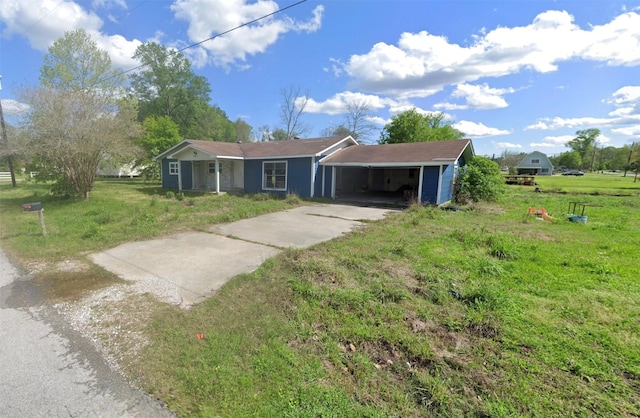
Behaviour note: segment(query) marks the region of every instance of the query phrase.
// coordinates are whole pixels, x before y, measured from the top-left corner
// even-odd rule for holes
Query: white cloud
[[[640,124],[636,124],[638,125],[632,125],[625,127],[612,129],[611,132],[622,135],[632,137],[640,138]]]
[[[90,34],[100,47],[108,52],[114,65],[120,68],[129,68],[137,64],[131,57],[135,49],[141,42],[137,40],[128,40],[119,35],[108,35],[100,31],[103,22],[95,13],[86,10],[76,2],[64,0],[60,2],[55,0],[5,0],[0,8],[0,20],[6,25],[1,36],[6,37],[17,35],[26,37],[33,48],[45,52],[53,42],[63,36],[65,32],[83,28]],[[114,1],[116,5],[121,1]]]
[[[512,132],[508,130],[501,130],[497,128],[488,127],[484,124],[475,122],[467,121],[461,121],[453,124],[452,126],[465,134],[465,136],[477,138],[482,137],[494,136],[510,134]]]
[[[81,6],[73,1],[37,0],[5,0],[0,8],[0,19],[5,25],[2,35],[8,37],[15,35],[22,35],[26,37],[33,48],[44,51],[57,39],[64,35],[65,31],[69,31],[78,28],[83,28],[88,31],[99,30],[103,23],[101,19],[94,13],[86,10]]]
[[[491,141],[492,145],[496,148],[515,149],[523,148],[522,147],[522,145],[513,143],[505,142],[497,142]]]
[[[547,136],[542,140],[546,143],[550,143],[556,145],[563,145],[575,138],[575,136],[571,135],[563,135],[559,136]]]
[[[529,70],[542,73],[556,71],[559,63],[570,60],[590,60],[607,64],[628,66],[640,64],[640,15],[635,12],[627,12],[604,24],[583,29],[575,24],[573,16],[565,11],[547,11],[538,15],[530,25],[515,27],[501,27],[475,35],[471,44],[463,46],[450,42],[446,37],[433,35],[424,30],[418,33],[403,33],[396,46],[381,42],[376,44],[365,54],[351,56],[345,67],[356,87],[379,94],[383,93],[399,98],[425,97],[440,91],[446,85],[467,83],[486,77],[498,77]],[[492,104],[500,105],[499,99]]]
[[[390,99],[382,98],[378,96],[348,91],[338,93],[323,102],[318,102],[311,98],[310,97],[304,110],[309,113],[319,113],[333,115],[344,113],[347,111],[347,106],[351,103],[365,103],[369,106],[371,111],[379,110],[389,106],[396,105],[396,102]]]
[[[614,119],[589,117],[573,118],[567,118],[555,117],[553,118],[543,118],[539,120],[534,124],[525,127],[524,130],[552,130],[564,128],[601,127],[609,126],[613,121]]]
[[[615,110],[609,113],[610,116],[620,116],[620,117],[636,115],[640,115],[640,86],[624,86],[613,93],[611,99],[604,101],[617,107]]]
[[[583,128],[615,128],[610,131],[619,135],[636,136],[640,134],[637,127],[640,126],[640,86],[625,86],[612,93],[611,98],[603,101],[616,107],[613,111],[609,112],[609,118],[603,118],[590,117],[568,118],[557,117],[549,118],[542,118],[523,129],[527,130],[552,130],[566,128],[582,129]],[[610,139],[601,135],[600,140],[602,144],[610,141]]]
[[[95,8],[99,8],[101,7],[106,9],[110,9],[116,7],[123,8],[121,9],[125,9],[127,8],[126,1],[124,0],[93,0],[92,3],[92,7]]]
[[[503,108],[508,106],[506,101],[502,96],[516,91],[512,88],[501,89],[499,88],[490,88],[487,84],[475,85],[463,83],[457,85],[456,89],[452,94],[452,98],[465,98],[466,105],[462,105],[447,103],[442,103],[434,105],[435,108],[450,110],[474,108],[482,110]]]
[[[317,5],[313,11],[312,17],[307,21],[297,21],[286,16],[272,16],[217,37],[200,45],[195,53],[191,49],[189,53],[197,67],[211,64],[227,67],[232,64],[245,62],[248,55],[255,55],[263,52],[283,35],[289,32],[316,32],[321,26],[324,9],[322,5]],[[192,42],[199,42],[275,12],[279,9],[278,4],[270,0],[259,0],[250,4],[247,0],[176,0],[171,9],[177,18],[188,22],[187,34]]]
[[[4,115],[8,117],[12,116],[17,115],[29,109],[31,107],[24,103],[11,99],[2,99],[1,101]]]
[[[543,143],[530,143],[529,145],[532,147],[539,147],[553,148],[558,147],[560,146],[558,144],[550,143],[541,142]]]

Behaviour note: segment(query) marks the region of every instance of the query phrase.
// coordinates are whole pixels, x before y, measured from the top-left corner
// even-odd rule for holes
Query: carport
[[[366,166],[336,166],[335,199],[358,202],[364,202],[386,204],[406,204],[417,200],[417,192],[420,185],[419,182],[420,166],[409,167],[393,166],[388,167]]]
[[[333,199],[385,203],[406,203],[416,202],[440,205],[448,202],[453,198],[454,182],[459,169],[474,156],[471,140],[452,140],[445,141],[379,145],[371,146],[351,146],[320,160],[321,169],[322,196],[329,196]]]

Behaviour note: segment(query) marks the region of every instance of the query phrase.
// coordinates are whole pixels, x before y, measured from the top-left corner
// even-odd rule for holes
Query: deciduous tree
[[[211,88],[207,79],[194,73],[191,68],[191,62],[181,53],[153,41],[139,46],[133,56],[140,61],[143,66],[139,71],[131,74],[129,78],[135,96],[139,102],[139,120],[143,120],[150,116],[167,116],[173,119],[178,125],[183,136],[201,139],[211,139],[214,135],[208,131],[203,133],[202,130],[193,127],[208,128],[206,118],[214,113],[207,109],[210,98]]]
[[[594,155],[592,155],[597,139],[601,133],[599,129],[593,128],[576,131],[576,137],[567,143],[566,146],[579,154],[581,158],[582,168],[586,168],[591,160],[590,168],[593,169],[593,163]]]
[[[21,95],[24,102],[30,104],[31,110],[25,117],[25,128],[30,140],[29,147],[39,165],[38,170],[42,176],[56,181],[56,190],[68,194],[75,194],[87,200],[93,188],[99,163],[105,159],[122,160],[133,157],[134,144],[133,139],[139,135],[139,125],[136,121],[137,108],[135,101],[123,99],[123,79],[112,69],[109,57],[84,30],[79,29],[68,33],[53,43],[44,59],[40,77],[41,87],[24,90]]]
[[[282,129],[285,133],[285,139],[292,139],[303,136],[309,131],[309,127],[302,122],[301,118],[309,99],[309,92],[302,93],[300,87],[291,85],[281,90],[280,120],[282,124]]]
[[[465,134],[456,129],[449,123],[444,120],[445,116],[442,112],[433,114],[423,114],[418,112],[415,108],[393,116],[391,122],[384,127],[381,133],[379,143],[384,144],[415,142],[423,142],[461,139]]]

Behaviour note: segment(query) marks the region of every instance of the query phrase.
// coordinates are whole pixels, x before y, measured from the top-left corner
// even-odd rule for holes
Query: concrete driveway
[[[265,261],[287,248],[304,248],[332,239],[363,225],[363,221],[379,220],[392,211],[387,209],[341,205],[312,205],[264,215],[227,224],[214,226],[209,229],[210,233],[203,232],[183,233],[153,240],[127,243],[106,251],[89,255],[93,262],[131,282],[138,291],[152,293],[164,301],[188,306],[204,301],[235,275],[254,271]]]

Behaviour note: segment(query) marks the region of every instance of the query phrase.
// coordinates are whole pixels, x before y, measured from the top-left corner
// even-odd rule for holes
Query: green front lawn
[[[510,187],[504,199],[497,204],[468,206],[457,212],[417,206],[334,240],[303,250],[290,250],[268,261],[256,272],[234,278],[207,302],[186,311],[170,305],[155,304],[154,319],[142,330],[149,343],[137,357],[126,360],[122,366],[139,384],[181,415],[190,416],[597,416],[636,416],[640,414],[640,268],[637,260],[640,247],[640,185],[629,178],[588,175],[581,177],[539,177],[542,194],[529,187]],[[0,245],[22,260],[62,260],[88,250],[105,249],[124,241],[207,227],[211,224],[289,207],[299,201],[235,196],[187,196],[184,200],[168,199],[157,186],[135,181],[100,180],[90,202],[62,200],[47,196],[45,187],[27,183],[16,190],[0,185]],[[43,201],[49,237],[41,237],[36,214],[21,212],[20,203]],[[587,224],[568,223],[565,216],[570,201],[586,202]],[[528,215],[528,207],[544,207],[555,221],[542,221]],[[592,194],[575,195],[578,189]]]

